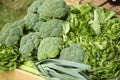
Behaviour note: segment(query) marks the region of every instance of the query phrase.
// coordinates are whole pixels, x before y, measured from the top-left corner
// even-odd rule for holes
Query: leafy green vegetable
[[[89,4],[80,5],[76,7],[77,6],[72,5],[70,6],[71,10],[70,8],[70,13],[67,20],[68,21],[70,26],[70,30],[68,34],[69,37],[67,38],[74,39],[73,37],[77,37],[81,34],[87,35],[85,34],[90,35],[95,35],[95,33],[93,33],[93,31],[90,26],[89,24],[88,26],[88,24],[91,18],[92,20],[93,16],[93,6],[92,5],[88,3]],[[88,34],[91,33],[92,32],[92,34]],[[87,13],[89,14],[86,14]]]
[[[105,11],[103,7],[98,7],[100,8],[96,8],[94,11],[94,20],[89,21],[89,23],[90,23],[93,30],[95,31],[96,35],[98,35],[102,32],[101,31],[102,24],[108,20],[115,15],[115,12],[109,11]]]
[[[13,70],[17,68],[23,61],[23,59],[20,55],[19,53],[18,55],[18,47],[16,46],[6,47],[5,45],[1,45],[0,43],[0,72]]]
[[[104,32],[98,37],[97,36],[94,38],[90,38],[86,40],[85,41],[87,42],[82,44],[84,45],[86,52],[85,59],[85,63],[90,64],[92,67],[92,71],[90,71],[94,73],[92,74],[98,77],[96,78],[103,79],[114,78],[118,76],[120,73],[120,67],[119,69],[120,63],[120,39],[119,41],[120,37],[119,35],[120,33],[120,26],[119,28],[120,24],[120,19],[119,19],[115,18],[117,19],[112,19],[108,21],[105,23],[104,23],[103,27],[104,27],[102,31]],[[86,45],[88,47],[85,47]]]
[[[84,60],[85,64],[91,65],[91,70],[89,71],[91,75],[93,75],[95,79],[99,80],[104,79],[109,79],[116,78],[119,74],[120,76],[120,67],[119,69],[120,63],[120,54],[119,56],[120,50],[120,19],[118,18],[114,18],[115,13],[111,11],[108,11],[100,7],[101,8],[91,8],[94,7],[89,4],[89,3],[79,6],[71,6],[71,12],[69,17],[68,18],[69,23],[70,27],[70,31],[67,33],[66,38],[67,36],[66,44],[77,43],[79,43],[82,47],[83,50],[85,50],[85,55]]]
[[[41,42],[38,48],[38,51],[37,56],[38,60],[44,60],[50,58],[54,58],[59,55],[60,50],[62,42],[62,38],[56,37],[46,37],[48,38],[44,38]]]

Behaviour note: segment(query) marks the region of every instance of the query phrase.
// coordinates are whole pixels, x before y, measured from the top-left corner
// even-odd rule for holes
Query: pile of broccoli
[[[35,0],[28,9],[26,16],[22,19],[13,23],[9,23],[5,25],[2,29],[0,33],[0,44],[6,45],[7,47],[12,46],[16,46],[19,48],[19,52],[23,58],[24,58],[27,60],[34,60],[36,59],[41,60],[51,58],[53,58],[59,55],[61,47],[63,43],[62,37],[63,33],[63,24],[64,24],[69,12],[69,6],[67,5],[66,4],[64,0]]]
[[[41,61],[47,59],[59,57],[62,49],[65,48],[64,43],[63,36],[66,32],[66,28],[70,26],[67,25],[67,19],[69,14],[70,8],[66,3],[64,0],[35,0],[28,9],[26,16],[18,21],[17,21],[13,23],[8,23],[4,26],[0,32],[0,44],[4,45],[7,47],[17,47],[18,49],[17,53],[21,55],[21,57],[25,59],[26,60],[37,60]],[[68,54],[70,53],[66,53],[66,55]],[[71,56],[73,55],[71,52]],[[76,53],[78,54],[77,51]],[[61,55],[63,55],[62,53]]]
[[[24,70],[26,70],[30,72],[38,74],[33,68],[33,62],[38,61],[43,61],[43,62],[48,59],[55,59],[55,58],[64,60],[68,60],[78,62],[83,62],[83,57],[84,53],[81,48],[81,46],[79,46],[76,44],[72,44],[66,45],[66,39],[65,37],[67,33],[69,30],[69,24],[67,21],[68,16],[70,11],[70,6],[68,6],[64,0],[35,0],[28,9],[26,16],[18,21],[17,21],[13,23],[8,23],[4,26],[0,32],[0,45],[1,49],[0,50],[0,71],[3,71],[12,70],[18,67]],[[30,66],[25,63],[30,61],[31,62],[32,60],[32,64],[30,63]],[[64,65],[60,67],[63,68],[63,70],[60,70],[66,72],[64,69]],[[53,60],[53,63],[51,64],[56,64]],[[65,73],[62,75],[66,78],[64,75],[64,74],[68,75]],[[68,73],[73,75],[75,75],[71,73],[73,72]],[[72,78],[71,75],[67,76]],[[71,63],[69,66],[73,66]],[[78,69],[76,69],[72,71],[76,71]],[[24,64],[20,66],[19,67],[20,64]],[[2,66],[6,66],[5,68]],[[44,62],[43,66],[45,64]],[[56,67],[54,66],[53,66],[54,68]],[[80,71],[79,68],[78,71]],[[61,74],[60,72],[59,76]],[[75,58],[74,56],[75,53]],[[70,57],[67,56],[69,55]],[[78,58],[81,57],[80,59]],[[47,65],[50,66],[52,65]],[[26,68],[27,65],[27,70]]]

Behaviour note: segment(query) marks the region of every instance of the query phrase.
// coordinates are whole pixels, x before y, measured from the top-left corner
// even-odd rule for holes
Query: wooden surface
[[[1,73],[0,74],[0,80],[46,80],[40,77],[27,72],[17,69],[13,70],[15,71],[8,71]]]

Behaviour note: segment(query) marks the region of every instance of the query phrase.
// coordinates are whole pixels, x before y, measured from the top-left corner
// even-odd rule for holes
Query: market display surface
[[[44,78],[47,80],[119,80],[120,76],[120,18],[117,18],[115,12],[107,10],[106,11],[103,7],[99,7],[95,8],[91,3],[89,3],[78,5],[73,4],[71,5],[67,5],[64,0],[35,0],[28,9],[25,17],[13,23],[8,23],[1,29],[0,34],[0,72],[9,71],[13,70],[17,68],[39,76]]]

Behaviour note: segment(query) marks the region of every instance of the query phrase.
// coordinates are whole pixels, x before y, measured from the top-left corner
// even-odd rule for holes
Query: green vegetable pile
[[[82,49],[85,50],[84,63],[89,65],[93,68],[89,71],[93,76],[94,74],[94,78],[98,80],[105,79],[109,79],[117,77],[119,75],[120,75],[120,38],[120,19],[115,17],[114,18],[115,13],[111,11],[108,11],[101,7],[97,8],[95,8],[90,4],[89,3],[85,5],[75,6],[77,5],[72,6],[70,18],[68,20],[70,23],[70,27],[71,29],[67,35],[67,42],[73,42],[78,43],[82,45]]]
[[[116,18],[114,12],[112,11],[108,11],[101,7],[96,8],[90,3],[78,5],[67,5],[64,0],[35,0],[28,9],[26,16],[22,19],[13,23],[8,23],[4,26],[0,32],[0,71],[12,70],[16,68],[19,68],[37,75],[43,76],[47,76],[47,80],[101,80],[118,79],[120,74],[120,22],[120,18]]]

